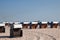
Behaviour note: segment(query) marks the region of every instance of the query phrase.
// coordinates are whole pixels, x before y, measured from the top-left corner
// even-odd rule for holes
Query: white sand
[[[0,38],[0,40],[60,40],[60,29],[56,29],[52,28],[53,29],[50,28],[48,29],[22,29],[23,31],[23,37],[11,38]],[[0,33],[0,35],[1,35],[1,34]]]

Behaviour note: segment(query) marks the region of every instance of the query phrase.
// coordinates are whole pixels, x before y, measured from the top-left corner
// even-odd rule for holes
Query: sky
[[[0,0],[0,22],[7,21],[13,21],[11,22],[16,21],[21,21],[19,22],[24,21],[60,21],[60,0]]]

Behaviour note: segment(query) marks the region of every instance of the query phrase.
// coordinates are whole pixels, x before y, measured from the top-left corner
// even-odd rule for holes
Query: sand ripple
[[[26,40],[56,40],[54,37],[47,34],[36,32],[31,32],[33,31],[29,32],[27,33],[29,34],[25,34],[26,36],[25,35]]]

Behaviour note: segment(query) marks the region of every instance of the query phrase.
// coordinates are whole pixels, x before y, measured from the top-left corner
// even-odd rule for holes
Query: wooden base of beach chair
[[[47,28],[47,25],[43,24],[42,26],[41,24],[41,28]]]
[[[17,29],[13,29],[13,36],[16,37],[22,37],[22,30],[18,28]]]
[[[37,28],[37,24],[32,24],[31,27],[31,29],[36,29]]]
[[[5,33],[5,28],[4,27],[0,27],[0,33]]]
[[[27,28],[28,29],[29,28],[29,24],[23,24],[23,28],[26,29]]]

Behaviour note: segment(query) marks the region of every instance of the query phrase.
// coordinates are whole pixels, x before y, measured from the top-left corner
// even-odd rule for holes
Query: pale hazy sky
[[[60,21],[60,0],[0,0],[0,21],[36,21],[38,20],[43,21]]]

